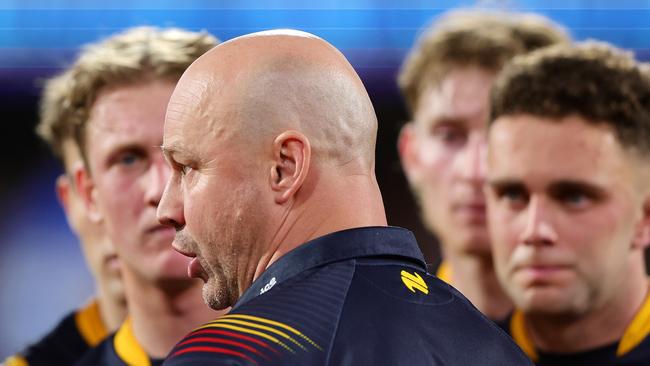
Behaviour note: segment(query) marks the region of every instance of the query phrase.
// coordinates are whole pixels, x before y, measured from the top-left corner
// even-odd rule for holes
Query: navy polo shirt
[[[240,298],[230,313],[198,328],[178,343],[163,365],[464,365],[498,366],[517,365],[531,365],[529,361],[507,335],[481,314],[457,291],[427,272],[423,257],[412,234],[407,230],[391,227],[368,227],[340,231],[310,241],[283,256],[263,273]]]

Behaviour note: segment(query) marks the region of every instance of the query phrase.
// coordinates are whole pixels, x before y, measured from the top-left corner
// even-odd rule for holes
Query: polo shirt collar
[[[240,306],[294,276],[309,269],[331,263],[361,257],[387,256],[400,257],[419,266],[425,271],[426,267],[424,258],[412,233],[408,230],[396,227],[362,227],[335,232],[312,240],[290,251],[280,258],[262,273],[243,294],[233,308]]]

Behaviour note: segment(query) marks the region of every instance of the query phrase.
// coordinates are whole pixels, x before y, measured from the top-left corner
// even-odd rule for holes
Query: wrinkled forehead
[[[196,128],[199,124],[199,117],[205,113],[209,98],[209,75],[205,75],[193,73],[186,73],[179,81],[175,88],[166,110],[165,121],[165,138],[169,138],[168,134],[173,135],[180,133],[188,129]]]
[[[210,154],[221,145],[236,138],[240,129],[239,102],[232,82],[224,79],[222,75],[209,69],[189,70],[179,81],[168,105],[166,114],[163,141],[163,146],[167,149],[178,151],[192,152],[199,155]]]

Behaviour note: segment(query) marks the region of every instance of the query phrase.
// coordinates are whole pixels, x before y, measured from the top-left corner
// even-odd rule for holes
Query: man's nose
[[[557,234],[552,223],[550,211],[550,208],[546,202],[541,198],[533,195],[526,210],[526,224],[520,236],[520,242],[529,245],[535,245],[540,246],[553,245],[557,239]]]

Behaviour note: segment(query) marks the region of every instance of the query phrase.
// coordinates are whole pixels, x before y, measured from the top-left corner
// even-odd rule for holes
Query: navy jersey
[[[568,354],[556,354],[543,352],[536,349],[525,328],[524,314],[516,310],[502,325],[513,337],[516,342],[538,366],[637,366],[650,365],[650,296],[648,296],[621,338],[618,342],[583,352]]]
[[[97,301],[92,301],[89,305],[75,312],[69,314],[51,331],[39,341],[18,354],[4,361],[4,366],[28,366],[51,365],[63,366],[76,364],[88,350],[101,342],[109,334],[101,318]]]
[[[433,273],[441,280],[451,285],[451,272],[452,274],[451,268],[448,262],[443,260],[436,265],[434,264],[428,264],[427,267],[428,272]]]
[[[165,362],[165,366],[188,365],[477,365],[486,366],[531,365],[529,361],[506,334],[483,316],[455,289],[426,272],[424,260],[412,234],[405,229],[382,227],[345,230],[316,239],[289,252],[268,268],[241,297],[230,313],[193,331],[175,346]]]
[[[86,354],[77,365],[82,366],[156,366],[162,365],[162,360],[150,358],[134,336],[130,318],[127,318],[118,331],[107,338],[98,346],[86,353]]]

